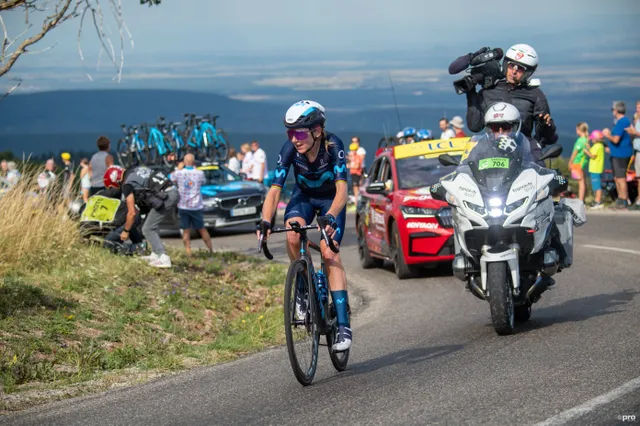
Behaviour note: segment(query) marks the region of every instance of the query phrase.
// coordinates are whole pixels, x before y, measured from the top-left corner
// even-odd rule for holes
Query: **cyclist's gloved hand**
[[[271,223],[268,221],[263,220],[257,225],[256,230],[256,234],[258,238],[259,241],[261,237],[262,236],[265,241],[267,240],[270,234],[271,228]]]
[[[322,220],[326,223],[325,227],[325,231],[327,234],[327,236],[332,237],[336,230],[338,226],[338,224],[335,217],[334,216],[330,214],[326,214],[325,216],[322,216]]]

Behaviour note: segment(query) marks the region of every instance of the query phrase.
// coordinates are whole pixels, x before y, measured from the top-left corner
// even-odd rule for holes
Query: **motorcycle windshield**
[[[473,136],[467,145],[471,147],[467,156],[462,159],[460,171],[470,171],[480,189],[489,192],[504,192],[508,189],[523,167],[529,167],[533,162],[529,141],[526,137],[520,134],[498,134],[490,132]]]

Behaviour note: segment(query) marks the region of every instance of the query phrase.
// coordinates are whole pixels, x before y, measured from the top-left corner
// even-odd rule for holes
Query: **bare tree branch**
[[[80,58],[84,62],[84,56],[81,40],[86,15],[90,12],[94,28],[100,41],[100,50],[98,55],[97,68],[99,69],[103,53],[107,56],[116,69],[116,74],[113,79],[120,83],[124,66],[124,54],[125,36],[129,39],[132,49],[134,45],[134,40],[122,16],[122,0],[0,0],[0,12],[18,10],[23,10],[25,17],[25,30],[16,37],[10,38],[3,18],[0,14],[0,31],[4,35],[0,47],[0,78],[8,73],[23,54],[38,54],[54,48],[55,44],[37,51],[31,51],[30,47],[45,37],[48,32],[70,19],[80,18],[77,45]],[[114,34],[106,21],[101,1],[108,1],[117,25],[117,33],[120,38],[120,54],[118,59],[110,37]],[[43,20],[42,27],[36,34],[23,40],[22,39],[33,26],[30,22],[33,18],[33,12],[45,12],[48,16]],[[162,0],[139,0],[139,4],[151,6],[159,5]],[[5,96],[14,91],[22,83],[21,79]],[[14,44],[18,44],[11,53],[9,50]],[[86,72],[88,79],[93,80],[90,74]]]
[[[25,52],[28,47],[39,41],[52,29],[66,20],[65,15],[69,9],[72,0],[64,0],[62,8],[53,15],[46,18],[41,31],[37,34],[23,41],[18,47],[7,59],[0,68],[0,77],[7,73],[20,56]],[[4,5],[6,1],[1,4]]]
[[[6,92],[0,99],[1,100],[8,96],[10,94],[21,85],[23,81],[22,79],[17,79],[10,79],[13,81],[17,81],[17,83]]]

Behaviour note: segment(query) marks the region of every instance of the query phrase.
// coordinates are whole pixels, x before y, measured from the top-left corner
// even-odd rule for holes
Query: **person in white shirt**
[[[439,126],[442,131],[440,139],[448,139],[455,138],[455,134],[454,130],[449,127],[449,122],[446,118],[442,118],[439,123]]]
[[[244,159],[243,157],[241,172],[245,174],[249,179],[252,178],[253,157],[253,153],[251,151],[251,147],[249,143],[245,143],[241,145],[241,150],[244,155]]]
[[[239,155],[234,148],[230,148],[229,153],[229,157],[227,165],[228,168],[235,173],[238,174],[241,172],[241,163],[238,157],[242,154]]]
[[[252,180],[258,181],[262,183],[268,176],[268,172],[267,159],[265,151],[260,148],[258,141],[253,140],[251,147],[253,153],[252,160],[253,164],[252,169]]]

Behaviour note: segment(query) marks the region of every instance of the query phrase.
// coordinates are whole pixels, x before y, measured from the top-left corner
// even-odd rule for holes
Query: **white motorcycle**
[[[438,157],[442,165],[459,165],[456,170],[430,189],[434,198],[447,201],[451,205],[455,233],[456,253],[453,263],[453,270],[456,277],[465,282],[473,295],[489,302],[493,327],[500,336],[515,332],[515,323],[527,321],[531,314],[531,305],[539,300],[542,293],[556,282],[550,277],[572,263],[573,249],[573,227],[586,223],[586,215],[583,203],[578,200],[562,200],[556,205],[552,198],[566,189],[568,181],[553,170],[538,166],[532,158],[529,141],[522,135],[503,135],[490,133],[474,136],[470,141],[472,148],[461,162],[447,154]],[[558,157],[563,147],[553,146],[543,154],[541,160]],[[559,264],[562,250],[566,255],[563,265]],[[558,233],[560,237],[552,238],[552,233]]]

